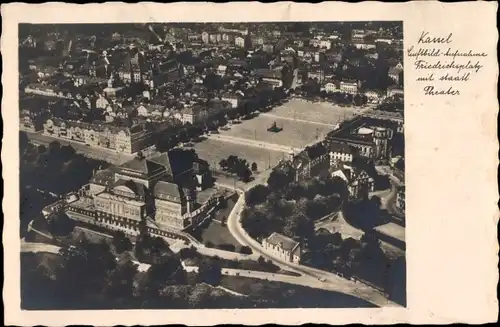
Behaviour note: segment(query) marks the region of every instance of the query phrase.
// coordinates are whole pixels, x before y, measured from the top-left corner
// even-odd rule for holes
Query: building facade
[[[152,132],[147,130],[145,125],[141,124],[130,127],[119,127],[109,124],[94,124],[75,121],[67,121],[55,118],[49,118],[43,125],[43,134],[53,137],[75,141],[83,143],[93,147],[99,147],[109,149],[120,153],[133,154],[146,148],[153,145]]]
[[[264,249],[270,252],[275,256],[287,262],[298,264],[300,263],[301,255],[301,250],[300,243],[293,240],[292,239],[278,233],[274,232],[267,238],[262,241],[262,245]]]

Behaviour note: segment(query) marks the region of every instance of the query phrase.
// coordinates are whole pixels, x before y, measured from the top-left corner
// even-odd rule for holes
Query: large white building
[[[359,85],[357,82],[353,82],[341,81],[339,87],[340,91],[343,92],[351,94],[357,94],[359,89]]]
[[[281,234],[275,232],[267,238],[262,241],[263,248],[273,253],[273,255],[287,262],[297,263],[296,264],[300,263],[301,254],[301,250],[300,243],[293,240]]]

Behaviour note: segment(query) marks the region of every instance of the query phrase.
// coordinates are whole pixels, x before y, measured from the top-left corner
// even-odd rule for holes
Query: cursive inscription
[[[406,50],[408,57],[413,61],[413,66],[417,73],[416,81],[425,84],[421,87],[424,95],[431,96],[457,96],[461,94],[459,89],[463,84],[471,81],[474,75],[480,73],[483,69],[482,59],[488,55],[484,52],[471,49],[458,49],[453,46],[454,40],[454,34],[450,33],[439,35],[426,31],[422,31],[414,44],[411,44]]]
[[[429,36],[429,32],[424,32],[424,30],[421,34],[420,38],[418,39],[418,43],[429,44],[435,43],[438,44],[447,44],[452,43],[452,33],[449,33],[449,35],[445,37],[435,36]]]

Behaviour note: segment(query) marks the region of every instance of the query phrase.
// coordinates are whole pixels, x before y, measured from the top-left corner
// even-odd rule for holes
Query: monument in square
[[[267,129],[267,131],[277,133],[282,131],[283,129],[282,127],[278,127],[276,121],[274,121],[272,125]]]

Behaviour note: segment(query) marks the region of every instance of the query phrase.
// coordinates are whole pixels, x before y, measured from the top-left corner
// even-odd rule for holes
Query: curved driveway
[[[272,253],[266,252],[262,246],[245,232],[241,224],[241,213],[244,207],[244,195],[245,191],[257,184],[265,184],[268,174],[263,174],[243,189],[236,189],[240,196],[228,218],[227,223],[228,228],[231,233],[240,244],[248,246],[255,252],[270,260],[281,268],[301,274],[301,277],[293,277],[301,280],[301,285],[320,288],[338,292],[357,297],[378,306],[399,306],[387,299],[382,292],[363,283],[351,281],[332,273],[318,269],[301,265],[286,262],[272,255]],[[320,279],[325,281],[321,283]]]

